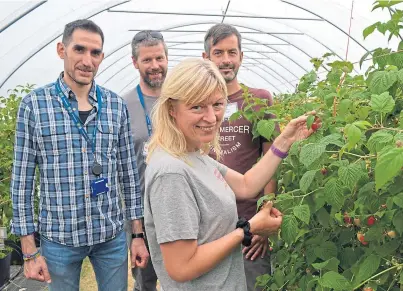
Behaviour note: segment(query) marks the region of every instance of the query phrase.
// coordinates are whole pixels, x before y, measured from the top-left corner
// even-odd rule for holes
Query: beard
[[[232,71],[232,73],[227,73],[225,74],[221,72],[221,74],[226,82],[227,83],[228,83],[234,80],[237,76],[239,68],[236,68],[235,65],[231,64],[233,65],[220,65],[219,68],[220,70],[225,69],[231,69]]]
[[[151,88],[161,88],[161,87],[164,82],[166,77],[167,71],[163,69],[156,71],[146,72],[143,74],[141,74],[141,76],[146,84]],[[161,77],[157,79],[151,79],[150,75],[154,73],[160,73],[161,75]]]
[[[90,80],[88,81],[79,80],[78,76],[73,72],[74,73],[71,73],[67,71],[66,72],[71,79],[76,83],[81,86],[85,86],[91,84],[93,84],[92,83],[94,79],[95,74],[94,72],[87,69],[81,68],[78,69],[88,72],[92,72],[92,76]]]

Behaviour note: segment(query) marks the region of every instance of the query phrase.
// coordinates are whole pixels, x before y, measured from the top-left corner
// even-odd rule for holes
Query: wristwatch
[[[143,232],[141,233],[136,233],[132,234],[132,239],[139,238],[143,238],[144,240],[144,233]]]

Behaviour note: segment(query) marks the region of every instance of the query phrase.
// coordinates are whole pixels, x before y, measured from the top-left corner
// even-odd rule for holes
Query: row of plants
[[[353,74],[353,63],[346,61],[331,61],[332,53],[311,60],[314,69],[302,77],[295,93],[276,96],[274,105],[269,107],[262,101],[253,97],[246,90],[244,95],[247,105],[242,112],[234,114],[231,118],[236,120],[241,114],[254,123],[254,135],[270,139],[275,133],[275,121],[283,125],[293,118],[312,110],[316,111],[322,122],[321,129],[318,124],[312,116],[307,125],[317,131],[307,140],[295,143],[278,171],[279,192],[277,196],[269,195],[262,198],[258,206],[265,200],[272,199],[277,207],[284,213],[283,222],[279,235],[271,238],[271,246],[273,250],[274,272],[259,277],[256,285],[269,290],[403,290],[403,250],[402,246],[403,226],[403,91],[403,40],[396,50],[378,48],[364,55],[359,65],[371,57],[372,64],[363,75]],[[387,9],[392,17],[386,22],[377,22],[364,30],[363,35],[365,39],[378,30],[390,39],[397,37],[402,40],[400,33],[403,20],[403,10],[394,9],[394,5],[403,1],[375,1],[373,9]],[[317,78],[321,67],[328,71],[325,78]],[[275,114],[277,119],[265,120],[266,114]]]
[[[20,245],[17,238],[10,233],[10,224],[12,217],[12,203],[10,195],[10,186],[12,170],[16,120],[18,108],[22,97],[29,93],[33,89],[33,85],[26,85],[24,86],[17,86],[15,89],[9,90],[7,96],[0,96],[0,183],[0,229],[7,234],[7,235],[0,245],[0,288],[7,283],[10,278],[10,265],[12,261],[21,264],[22,262]]]

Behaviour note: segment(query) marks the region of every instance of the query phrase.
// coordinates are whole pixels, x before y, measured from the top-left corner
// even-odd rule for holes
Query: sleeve
[[[214,167],[216,167],[222,176],[225,177],[226,174],[228,170],[228,167],[214,159],[209,156],[207,156],[207,160],[208,158],[211,163],[212,163]]]
[[[33,113],[27,104],[23,100],[20,104],[17,116],[16,125],[14,149],[14,157],[11,181],[10,191],[13,208],[13,216],[11,224],[11,232],[19,236],[23,236],[31,234],[35,231],[34,214],[35,170],[37,162],[37,154],[36,143],[34,142],[35,124],[35,118]]]
[[[143,208],[141,196],[141,192],[135,152],[133,138],[131,131],[130,120],[126,104],[123,102],[123,109],[121,125],[118,141],[118,149],[117,153],[118,167],[122,193],[125,205],[126,213],[126,218],[129,220],[139,219],[143,217]]]
[[[201,216],[194,193],[186,178],[181,174],[172,173],[159,176],[150,183],[149,188],[149,200],[152,218],[154,222],[157,240],[158,244],[180,240],[198,239],[199,227]]]

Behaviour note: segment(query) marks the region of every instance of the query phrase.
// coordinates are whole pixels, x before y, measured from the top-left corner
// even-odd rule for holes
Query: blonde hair
[[[171,100],[183,101],[186,105],[201,104],[210,98],[215,92],[219,91],[226,100],[227,96],[227,90],[225,81],[214,63],[200,58],[201,59],[187,59],[181,62],[171,70],[164,83],[161,90],[161,94],[156,103],[153,109],[152,114],[153,134],[149,143],[147,161],[148,162],[154,150],[158,147],[160,147],[173,156],[180,158],[186,156],[187,152],[187,143],[184,135],[178,128],[174,119],[169,112],[172,110]],[[219,143],[219,132],[210,143],[202,145],[201,150],[203,154],[208,154],[211,148],[215,151],[218,160],[221,155],[221,149]]]

